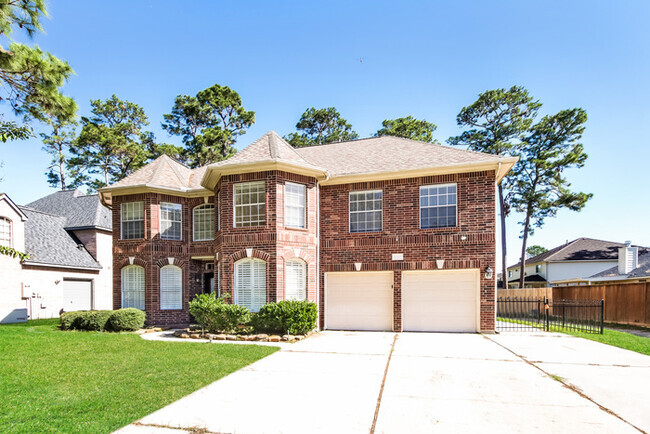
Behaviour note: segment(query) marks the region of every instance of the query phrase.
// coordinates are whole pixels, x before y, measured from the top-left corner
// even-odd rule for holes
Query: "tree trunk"
[[[64,167],[64,163],[65,157],[63,153],[62,146],[59,150],[59,168],[61,187],[62,191],[66,190],[65,178]]]
[[[506,222],[505,207],[502,184],[499,184],[498,187],[499,199],[500,213],[501,235],[501,246],[502,250],[501,254],[502,264],[502,283],[503,289],[508,289],[508,277],[507,273],[506,252]]]
[[[524,225],[522,241],[521,259],[520,264],[521,265],[520,272],[520,283],[519,287],[524,288],[525,275],[526,255],[527,240],[530,221],[531,213],[531,207],[529,204],[527,207],[525,220]]]

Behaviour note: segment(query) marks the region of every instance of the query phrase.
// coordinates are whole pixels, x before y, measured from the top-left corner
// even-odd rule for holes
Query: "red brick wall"
[[[84,229],[82,230],[74,230],[74,234],[85,247],[88,252],[97,260],[97,229]]]
[[[481,301],[480,324],[481,330],[492,331],[495,325],[495,281],[484,279],[484,270],[488,265],[495,270],[495,173],[490,171],[465,174],[457,174],[418,178],[327,186],[321,187],[321,210],[320,299],[324,300],[324,273],[338,271],[355,271],[354,262],[362,263],[362,271],[394,270],[394,330],[401,331],[401,270],[436,269],[436,259],[445,259],[444,269],[464,269],[477,268],[481,270]],[[419,229],[419,186],[438,184],[457,183],[458,224],[456,228]],[[361,233],[350,233],[348,211],[349,191],[382,189],[383,193],[383,228],[381,232]],[[404,261],[392,261],[392,253],[403,253]],[[324,303],[320,303],[320,326],[324,326]]]

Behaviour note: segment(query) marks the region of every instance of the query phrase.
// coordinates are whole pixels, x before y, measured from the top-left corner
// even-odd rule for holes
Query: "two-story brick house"
[[[330,329],[417,331],[494,331],[495,322],[495,187],[517,160],[393,137],[380,137],[295,149],[271,131],[228,160],[191,170],[165,155],[121,181],[100,191],[103,202],[113,209],[114,239],[114,307],[137,307],[146,310],[150,324],[180,324],[189,322],[188,302],[195,294],[213,290],[233,295],[231,300],[254,311],[267,302],[294,298],[312,300],[319,305],[319,327]]]

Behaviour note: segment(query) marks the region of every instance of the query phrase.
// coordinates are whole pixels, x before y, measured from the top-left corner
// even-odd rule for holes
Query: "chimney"
[[[628,274],[634,269],[638,267],[638,247],[631,247],[631,241],[625,241],[625,247],[619,248],[618,255],[618,274]]]

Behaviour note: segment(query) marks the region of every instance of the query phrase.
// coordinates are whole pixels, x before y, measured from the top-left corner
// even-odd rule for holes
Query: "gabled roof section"
[[[221,176],[229,174],[244,173],[255,171],[278,170],[284,170],[323,179],[327,176],[327,170],[306,160],[290,145],[274,131],[270,131],[263,136],[229,159],[208,165],[201,185],[209,189],[213,189]]]
[[[107,230],[112,230],[112,218],[110,210],[102,205],[98,195],[85,195],[79,190],[67,190],[54,193],[27,204],[27,207],[49,214],[65,217],[66,219],[65,228],[69,230],[73,229],[92,228]]]
[[[22,221],[25,221],[27,218],[26,214],[21,210],[19,206],[15,204],[11,198],[6,194],[4,193],[0,193],[0,201],[5,201],[20,217]]]
[[[100,265],[77,239],[65,229],[67,218],[42,212],[28,207],[20,207],[29,219],[25,222],[25,249],[29,256],[25,264],[36,264],[60,267],[67,267],[87,269],[102,269]]]
[[[542,262],[581,261],[595,260],[602,261],[613,261],[618,259],[618,248],[625,247],[625,243],[621,243],[601,240],[582,237],[552,249],[546,252],[526,260],[527,265]],[[648,249],[639,246],[639,254],[645,253]],[[518,263],[507,268],[517,267],[521,265]]]
[[[421,176],[425,174],[440,174],[487,170],[496,170],[498,182],[512,167],[517,160],[517,157],[506,157],[470,151],[448,146],[423,142],[392,136],[381,136],[345,142],[340,142],[295,149],[297,153],[312,164],[327,168],[332,178],[322,184],[352,182],[358,180],[388,179]]]
[[[100,189],[99,193],[103,203],[110,205],[112,201],[112,195],[149,191],[171,192],[175,194],[201,196],[213,193],[204,189],[196,180],[196,173],[202,174],[203,168],[192,170],[169,156],[163,154],[152,162],[139,169],[125,178],[107,187]]]

